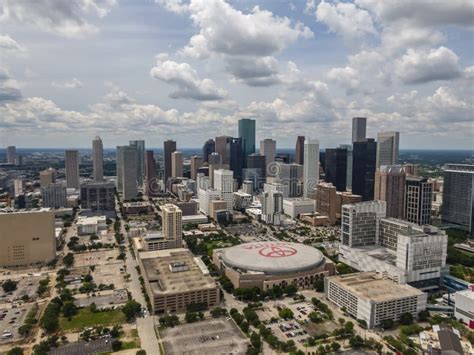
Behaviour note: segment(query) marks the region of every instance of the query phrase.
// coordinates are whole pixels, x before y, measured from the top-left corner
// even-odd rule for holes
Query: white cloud
[[[13,39],[8,35],[0,35],[0,48],[1,50],[10,51],[16,51],[20,52],[25,51],[25,48],[19,44]]]
[[[229,57],[227,60],[227,70],[233,75],[236,80],[244,83],[250,86],[270,86],[281,82],[278,73],[278,61],[272,56],[267,57],[261,57],[257,58],[247,57]]]
[[[328,72],[327,76],[329,80],[344,88],[348,94],[351,94],[354,90],[358,88],[360,84],[359,77],[359,73],[352,67],[347,66],[343,68],[333,68]]]
[[[440,47],[437,49],[432,49],[429,51],[417,50],[409,49],[405,55],[395,63],[395,71],[397,75],[404,83],[409,84],[425,83],[432,81],[453,79],[460,76],[461,72],[458,66],[458,58],[456,54],[446,47]]]
[[[78,89],[83,87],[83,83],[78,79],[76,78],[72,78],[72,79],[60,82],[53,81],[51,84],[53,87],[65,89]]]
[[[213,80],[207,78],[203,79],[200,79],[195,69],[188,63],[179,63],[166,59],[162,56],[157,56],[157,64],[151,69],[150,74],[153,78],[163,81],[178,88],[179,89],[168,95],[172,98],[179,98],[192,99],[201,101],[212,100],[219,100],[224,98],[228,95],[226,91],[217,87]]]
[[[16,81],[11,78],[7,70],[1,67],[0,68],[0,106],[6,102],[17,101],[21,99],[22,95],[20,90]]]
[[[98,28],[87,21],[87,16],[91,14],[100,17],[104,17],[116,3],[116,0],[70,0],[66,1],[62,0],[3,0],[0,4],[0,22],[7,22],[16,23],[22,25],[31,25],[45,31],[68,37],[80,37],[97,32]]]
[[[327,25],[330,31],[341,35],[346,41],[350,41],[368,34],[374,34],[376,33],[370,13],[364,9],[358,8],[355,4],[342,2],[337,2],[333,4],[328,3],[323,0],[319,4],[316,11],[316,17],[318,21]]]

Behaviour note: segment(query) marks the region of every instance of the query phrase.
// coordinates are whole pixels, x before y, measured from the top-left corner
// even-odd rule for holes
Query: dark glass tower
[[[228,152],[229,156],[229,164],[230,168],[234,173],[234,179],[235,177],[240,185],[242,181],[242,169],[244,168],[245,158],[244,154],[243,143],[240,138],[234,138],[228,137],[227,142],[227,147],[226,151]]]
[[[337,191],[346,191],[347,169],[347,149],[343,148],[337,148],[333,149],[325,149],[325,180],[332,183],[336,187]]]
[[[165,187],[167,181],[171,176],[171,165],[172,165],[171,161],[171,157],[172,153],[176,151],[176,142],[172,140],[168,140],[164,142],[164,179]]]
[[[238,122],[238,136],[242,141],[242,146],[245,156],[255,153],[256,130],[255,125],[256,120],[248,119],[240,119]]]
[[[208,159],[209,155],[215,152],[215,141],[212,139],[208,139],[204,144],[202,150],[203,162],[208,162]]]
[[[303,165],[304,163],[304,147],[305,137],[303,136],[298,136],[297,138],[295,152],[295,163],[298,164]]]
[[[376,158],[377,144],[374,139],[367,139],[366,141],[354,142],[353,147],[353,163],[352,186],[352,193],[362,196],[363,201],[369,201],[374,199],[374,187],[376,164]]]

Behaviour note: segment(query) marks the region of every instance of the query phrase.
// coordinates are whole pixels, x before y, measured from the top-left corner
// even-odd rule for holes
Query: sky
[[[257,141],[266,138],[276,139],[278,148],[294,147],[298,135],[319,139],[323,149],[351,142],[351,117],[364,115],[368,120],[368,137],[375,137],[380,131],[400,131],[400,148],[439,149],[474,149],[474,2],[470,0],[357,0],[353,1],[284,0],[67,0],[0,0],[0,147],[15,145],[20,148],[88,148],[96,135],[100,135],[106,147],[127,144],[128,140],[145,138],[147,147],[161,147],[164,140],[174,139],[181,148],[201,147],[205,141],[218,135],[237,136],[237,121],[241,118],[254,118],[257,122]]]

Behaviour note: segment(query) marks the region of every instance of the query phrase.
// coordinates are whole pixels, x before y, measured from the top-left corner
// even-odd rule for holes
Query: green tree
[[[197,314],[198,313],[187,311],[185,315],[185,319],[187,323],[191,323],[196,322],[198,317]]]
[[[19,347],[13,347],[13,348],[9,350],[6,354],[9,355],[23,355],[24,353],[23,349]]]
[[[283,319],[292,318],[294,317],[293,311],[291,309],[287,308],[283,308],[279,310],[279,314],[280,318],[285,318]]]
[[[252,332],[250,339],[250,341],[252,345],[255,349],[260,350],[261,346],[261,336],[258,334],[254,332]]]
[[[64,265],[68,268],[72,267],[72,266],[74,262],[74,254],[70,253],[67,254],[67,255],[63,257],[63,261]]]
[[[421,321],[427,321],[430,315],[430,312],[427,310],[423,310],[418,313],[418,320]]]
[[[144,350],[140,350],[136,352],[136,355],[146,355],[146,351]]]
[[[324,279],[319,279],[314,282],[314,288],[316,291],[317,292],[324,292]]]
[[[349,339],[349,343],[352,348],[354,349],[358,349],[363,347],[364,345],[364,339],[358,335],[355,335]]]
[[[122,346],[122,342],[120,340],[116,339],[114,340],[113,340],[111,344],[112,348],[113,351],[117,351],[121,350]]]
[[[4,281],[2,285],[3,291],[6,293],[15,291],[17,288],[17,282],[10,279],[9,279],[5,281]]]
[[[128,300],[125,305],[122,309],[122,312],[125,314],[127,321],[131,321],[135,319],[136,317],[140,312],[142,307],[141,306],[137,301],[133,300]]]
[[[411,313],[407,312],[402,314],[401,313],[399,320],[400,324],[405,325],[409,325],[413,323],[413,317]]]
[[[297,291],[297,287],[295,285],[291,284],[285,287],[283,291],[289,297],[291,297],[295,295]]]
[[[337,342],[332,342],[331,345],[332,350],[335,352],[337,352],[341,347],[341,345]]]
[[[77,314],[77,308],[73,302],[74,301],[67,301],[63,304],[62,309],[62,310],[64,317],[69,318],[70,318]]]

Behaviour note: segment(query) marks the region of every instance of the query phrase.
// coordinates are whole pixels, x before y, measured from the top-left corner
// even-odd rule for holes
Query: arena
[[[323,277],[334,275],[335,266],[331,261],[326,259],[319,250],[307,245],[287,242],[255,242],[242,244],[227,248],[213,250],[213,262],[231,281],[235,288],[244,288],[257,287],[264,290],[270,289],[276,285],[283,287],[293,284],[300,288],[311,288],[315,281]]]

